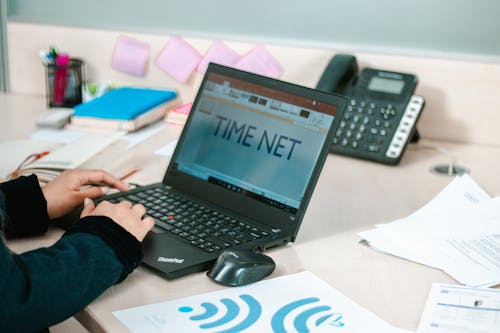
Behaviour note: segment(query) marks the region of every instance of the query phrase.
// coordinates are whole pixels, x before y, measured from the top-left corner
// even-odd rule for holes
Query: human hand
[[[100,202],[96,208],[92,200],[86,198],[84,202],[84,208],[81,214],[81,218],[88,216],[106,216],[112,219],[113,221],[121,226],[136,238],[137,240],[142,241],[148,232],[154,225],[154,219],[151,217],[144,217],[146,210],[144,206],[140,204],[131,205],[132,203],[125,201],[115,204],[105,201]]]
[[[77,207],[82,204],[85,198],[90,198],[94,199],[103,195],[105,187],[95,186],[85,186],[95,183],[103,183],[107,186],[115,188],[121,191],[126,191],[129,187],[124,183],[108,173],[101,170],[67,170],[41,189],[47,202],[47,207],[49,218],[52,219],[60,217],[70,212]]]

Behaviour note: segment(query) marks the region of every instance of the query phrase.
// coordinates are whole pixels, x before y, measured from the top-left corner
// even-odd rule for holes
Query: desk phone
[[[333,57],[325,70],[316,87],[321,90],[344,95],[349,99],[348,105],[340,120],[340,124],[335,134],[330,150],[330,152],[370,160],[381,163],[394,165],[399,163],[408,142],[418,135],[416,131],[416,124],[424,106],[424,97],[413,95],[418,81],[417,77],[412,74],[393,72],[370,68],[364,68],[359,75],[356,59],[353,55],[340,54]]]

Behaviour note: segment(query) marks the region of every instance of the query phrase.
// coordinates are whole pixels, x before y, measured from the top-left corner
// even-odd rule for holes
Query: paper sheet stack
[[[456,178],[430,202],[418,211],[409,216],[387,224],[377,225],[375,229],[359,233],[362,242],[377,250],[436,268],[443,270],[459,282],[469,286],[480,287],[494,286],[500,283],[500,196],[492,198],[468,175]]]

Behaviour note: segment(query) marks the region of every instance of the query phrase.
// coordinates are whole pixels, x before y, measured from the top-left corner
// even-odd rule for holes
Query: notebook
[[[144,240],[144,264],[171,279],[210,268],[217,257],[224,249],[236,247],[250,248],[262,251],[294,241],[328,152],[338,117],[347,103],[344,97],[331,94],[258,75],[210,63],[162,182],[141,187],[127,192],[110,195],[105,199],[114,202],[124,200],[145,204],[149,216],[155,217],[156,225]]]

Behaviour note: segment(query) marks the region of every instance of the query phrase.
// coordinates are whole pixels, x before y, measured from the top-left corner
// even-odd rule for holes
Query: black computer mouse
[[[262,279],[272,273],[276,266],[274,261],[269,257],[263,254],[250,250],[233,249],[223,251],[207,274],[213,281],[219,284],[227,286],[240,286],[256,282]]]

